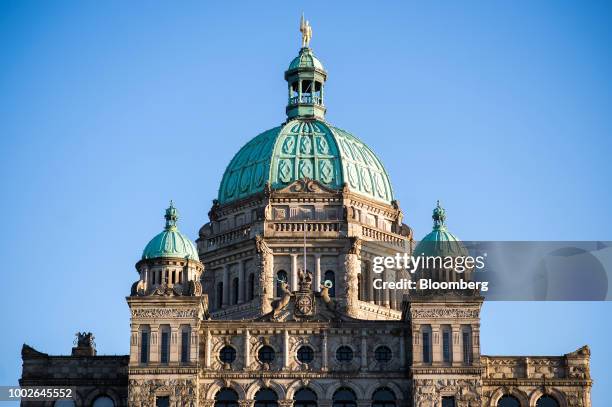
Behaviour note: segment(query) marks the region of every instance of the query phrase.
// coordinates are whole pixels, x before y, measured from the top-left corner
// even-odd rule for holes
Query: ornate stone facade
[[[221,183],[219,199],[213,202],[208,222],[201,227],[197,244],[198,262],[193,248],[176,227],[178,215],[172,204],[166,213],[166,230],[152,240],[136,267],[139,275],[127,300],[131,313],[130,356],[97,356],[85,338],[72,356],[47,356],[24,345],[22,385],[76,385],[76,406],[90,406],[99,395],[107,395],[116,406],[229,406],[218,398],[230,395],[240,407],[257,407],[262,388],[269,390],[267,406],[306,406],[295,394],[306,388],[317,406],[369,407],[495,407],[503,396],[515,397],[521,407],[534,407],[543,395],[550,397],[561,407],[590,407],[589,351],[586,347],[559,357],[500,357],[480,355],[480,311],[483,300],[477,296],[409,297],[399,290],[374,289],[373,256],[413,249],[413,232],[404,222],[399,203],[394,201],[386,172],[371,150],[353,136],[324,122],[323,83],[327,76],[310,51],[300,53],[308,56],[293,62],[287,73],[290,96],[287,112],[291,112],[286,123],[253,139],[232,160]],[[385,270],[383,280],[397,280],[403,275]]]

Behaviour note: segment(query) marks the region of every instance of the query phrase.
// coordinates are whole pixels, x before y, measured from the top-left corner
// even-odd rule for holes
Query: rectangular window
[[[442,407],[454,407],[456,406],[455,402],[455,398],[452,396],[446,396],[442,397]]]
[[[188,363],[189,361],[189,340],[190,334],[189,329],[185,329],[182,331],[181,346],[181,362],[184,363]]]
[[[169,407],[169,396],[163,396],[161,397],[156,397],[156,407]]]
[[[443,362],[448,363],[452,362],[451,361],[451,333],[449,329],[443,331],[442,338],[443,339],[442,344]]]
[[[149,333],[146,331],[142,331],[141,334],[141,344],[140,363],[144,364],[148,363],[149,353]]]
[[[161,363],[167,364],[169,361],[169,333],[167,330],[163,330],[161,334],[161,357],[160,359]]]
[[[431,363],[431,359],[430,357],[431,353],[430,340],[430,333],[428,332],[423,332],[422,336],[423,342],[423,362],[426,363]]]
[[[472,363],[472,345],[471,332],[469,331],[463,331],[462,335],[463,343],[463,361],[465,365],[471,365]]]

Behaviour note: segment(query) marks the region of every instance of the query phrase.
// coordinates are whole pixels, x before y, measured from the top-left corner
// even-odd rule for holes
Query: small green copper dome
[[[166,225],[164,230],[153,238],[147,245],[144,250],[142,255],[142,259],[148,259],[164,257],[186,258],[194,260],[199,260],[198,254],[195,244],[187,237],[180,232],[176,225],[178,218],[178,213],[171,200],[170,207],[166,209],[165,220],[166,218]]]
[[[222,204],[247,197],[262,191],[268,182],[273,189],[279,189],[301,178],[308,178],[316,180],[327,187],[340,190],[346,182],[349,190],[374,200],[390,204],[393,199],[392,187],[388,175],[379,159],[368,146],[349,133],[319,120],[296,118],[279,127],[274,128],[258,135],[241,148],[225,170],[219,189],[218,202]]]
[[[303,47],[300,51],[298,56],[292,60],[289,66],[288,71],[300,68],[314,68],[319,70],[324,71],[324,67],[318,58],[313,54],[311,49],[307,47]]]
[[[422,239],[417,245],[414,251],[415,255],[436,256],[451,256],[466,255],[467,251],[465,247],[459,239],[448,230],[445,223],[446,219],[446,213],[445,209],[441,207],[439,200],[433,212],[432,218],[434,222],[433,230]]]

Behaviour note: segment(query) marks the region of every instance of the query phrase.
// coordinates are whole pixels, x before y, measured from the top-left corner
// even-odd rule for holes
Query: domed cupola
[[[300,29],[302,36],[302,48],[285,73],[289,94],[286,108],[287,120],[284,124],[259,134],[240,149],[226,168],[219,188],[218,203],[222,205],[250,197],[264,191],[267,183],[272,189],[281,189],[300,179],[312,179],[330,189],[341,190],[346,186],[349,191],[369,199],[391,205],[394,199],[390,179],[381,161],[369,147],[354,135],[325,121],[324,87],[327,76],[322,64],[314,55],[309,45],[312,34],[310,23],[302,18]]]
[[[465,247],[458,238],[447,229],[446,222],[446,210],[441,206],[438,200],[437,204],[433,211],[432,217],[433,221],[433,230],[428,234],[419,242],[414,251],[415,255],[419,256],[424,254],[426,256],[461,256],[467,253]]]
[[[315,57],[309,45],[312,35],[312,29],[309,22],[302,17],[300,24],[300,30],[302,33],[302,46],[297,57],[291,62],[289,67],[285,74],[285,78],[288,83],[288,104],[286,108],[286,112],[289,119],[297,117],[324,119],[326,109],[324,105],[323,92],[324,84],[327,78],[327,74],[323,67],[322,63]]]
[[[177,227],[178,212],[171,201],[165,213],[166,225],[163,231],[154,237],[146,246],[142,255],[142,260],[147,259],[171,257],[184,259],[199,260],[197,250],[195,244],[187,237],[180,232]]]
[[[177,229],[178,212],[171,201],[165,213],[166,224],[164,230],[153,238],[144,249],[141,260],[136,263],[136,268],[140,275],[140,279],[132,285],[132,296],[155,295],[202,295],[202,288],[199,280],[203,270],[203,266],[199,259],[195,244]]]

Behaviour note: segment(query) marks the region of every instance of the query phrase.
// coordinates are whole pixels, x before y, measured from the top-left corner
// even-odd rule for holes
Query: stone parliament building
[[[413,248],[413,235],[393,194],[390,179],[377,155],[353,134],[327,123],[324,90],[328,74],[309,46],[311,31],[308,22],[302,21],[303,46],[285,73],[288,93],[285,124],[257,135],[237,152],[225,170],[217,197],[194,245],[177,227],[178,212],[172,203],[165,213],[165,229],[148,243],[135,267],[139,276],[126,300],[132,314],[129,356],[97,356],[91,333],[80,333],[70,356],[52,356],[23,345],[21,386],[75,386],[74,399],[45,402],[22,401],[23,406],[82,406],[319,407],[591,407],[590,351],[587,346],[560,356],[487,356],[480,353],[480,312],[483,300],[479,295],[410,296],[399,290],[373,289],[372,257],[377,254],[367,242],[382,242],[389,247]],[[433,212],[434,229],[422,240],[441,246],[459,241],[447,228],[445,211],[438,205]],[[385,270],[384,280],[403,278]]]

